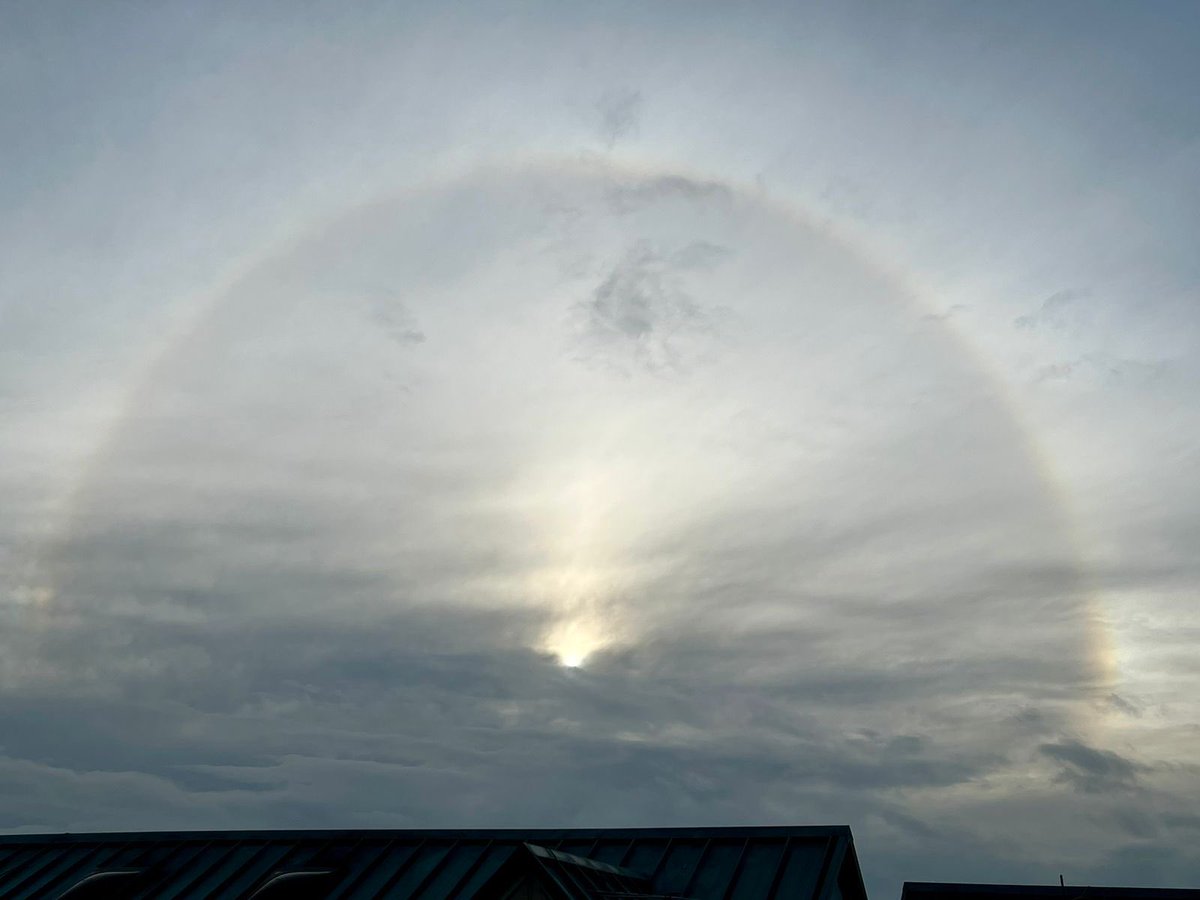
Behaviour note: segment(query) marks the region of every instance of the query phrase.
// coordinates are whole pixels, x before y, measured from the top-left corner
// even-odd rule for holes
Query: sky
[[[903,880],[1200,884],[1200,253],[1200,8],[1188,3],[489,3],[359,3],[5,4],[0,19],[0,830],[22,832],[171,828],[850,824],[872,896],[895,897]]]

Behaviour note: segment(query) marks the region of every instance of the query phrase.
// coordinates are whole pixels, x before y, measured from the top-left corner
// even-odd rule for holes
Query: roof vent
[[[94,872],[86,876],[58,896],[57,900],[110,900],[115,896],[121,896],[118,892],[129,889],[140,882],[146,870],[140,869],[114,869]]]
[[[274,874],[250,896],[250,900],[308,900],[323,900],[337,882],[337,873],[331,869],[308,869],[279,872]]]

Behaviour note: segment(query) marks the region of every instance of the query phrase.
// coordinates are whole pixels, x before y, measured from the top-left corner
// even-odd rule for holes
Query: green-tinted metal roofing
[[[87,900],[93,898],[144,900],[199,900],[205,898],[360,900],[399,898],[418,900],[500,900],[518,877],[534,877],[546,896],[568,900],[607,900],[680,896],[697,900],[866,900],[849,829],[841,826],[690,829],[610,829],[459,831],[275,831],[38,835],[0,836],[0,900]]]

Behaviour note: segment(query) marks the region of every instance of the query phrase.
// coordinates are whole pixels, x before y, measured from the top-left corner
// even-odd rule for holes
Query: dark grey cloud
[[[183,796],[226,790],[249,794],[283,790],[273,774],[295,757],[338,759],[369,772],[379,767],[436,772],[486,783],[489,816],[545,815],[559,821],[606,806],[605,816],[619,822],[623,809],[607,793],[602,803],[586,786],[596,781],[650,794],[666,813],[676,816],[711,801],[731,810],[750,792],[806,787],[868,798],[874,791],[961,785],[1007,765],[987,739],[970,748],[941,736],[857,729],[841,736],[826,729],[820,707],[868,717],[877,704],[912,703],[927,695],[923,679],[904,681],[887,693],[838,691],[839,673],[780,677],[774,687],[741,685],[732,671],[756,651],[751,643],[706,676],[687,662],[690,655],[715,656],[711,637],[685,647],[662,642],[641,651],[655,660],[653,678],[621,656],[603,657],[577,673],[516,645],[506,652],[484,637],[528,629],[524,617],[465,610],[377,615],[360,625],[346,619],[249,620],[213,615],[186,625],[114,618],[106,613],[82,614],[78,625],[43,636],[43,651],[72,662],[56,682],[0,704],[7,757],[66,772],[144,773]],[[470,811],[468,797],[437,797],[434,785],[424,785],[416,795],[400,794],[386,807],[398,816],[442,802],[441,822]],[[545,788],[521,795],[548,771],[569,789],[565,797]],[[341,819],[361,814],[350,804],[323,813]]]
[[[1075,740],[1066,740],[1061,742],[1040,745],[1040,752],[1060,765],[1060,770],[1056,778],[1083,792],[1092,793],[1107,793],[1137,788],[1139,775],[1146,770],[1145,766],[1110,750],[1099,749]]]
[[[1039,787],[1052,796],[1066,788],[1088,802],[1116,784],[1133,804],[1116,828],[1147,828],[1141,764],[1060,735],[1072,718],[1070,657],[1050,658],[1040,670],[1019,655],[984,666],[973,660],[934,662],[856,650],[837,622],[734,636],[698,614],[570,671],[530,647],[541,626],[536,609],[481,609],[468,603],[385,607],[355,597],[363,585],[268,561],[270,579],[239,577],[232,596],[170,591],[160,600],[178,613],[155,616],[148,588],[136,586],[134,607],[64,591],[55,610],[10,622],[27,656],[56,661],[52,674],[25,673],[0,703],[0,769],[10,786],[4,821],[9,828],[381,826],[763,822],[796,820],[852,822],[873,884],[927,872],[952,873],[961,853],[990,860],[983,870],[1012,878],[1031,862],[1020,849],[998,850],[992,837],[948,822],[939,804],[994,779],[1028,775],[1027,754],[1055,763]],[[901,609],[882,626],[866,599],[844,605],[847,622],[865,634],[914,627]],[[952,618],[968,629],[979,613],[948,600],[929,620]],[[126,560],[160,549],[151,533],[127,544]],[[1019,828],[1029,811],[991,811],[988,821]],[[747,602],[732,585],[721,603]],[[1040,698],[1036,707],[1011,702],[1012,696]],[[965,816],[975,823],[987,809],[986,802]],[[256,592],[276,598],[266,608]]]
[[[1106,853],[1102,862],[1093,873],[1088,873],[1087,880],[1094,883],[1131,884],[1152,884],[1177,887],[1190,887],[1196,883],[1197,866],[1200,862],[1200,856],[1186,843],[1149,838],[1143,838]]]
[[[1130,716],[1139,717],[1143,714],[1143,710],[1141,706],[1135,702],[1115,692],[1108,695],[1106,702],[1114,708],[1125,714]]]

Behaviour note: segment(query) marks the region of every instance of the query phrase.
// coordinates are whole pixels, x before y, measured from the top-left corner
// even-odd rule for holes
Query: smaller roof
[[[960,883],[906,882],[903,886],[901,900],[1200,900],[1200,889],[1152,888],[1103,886],[986,884]]]

